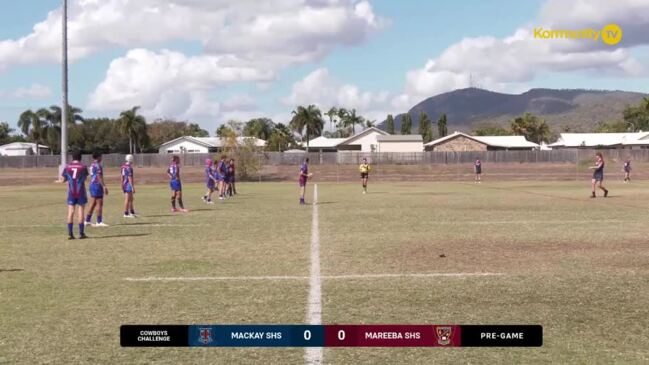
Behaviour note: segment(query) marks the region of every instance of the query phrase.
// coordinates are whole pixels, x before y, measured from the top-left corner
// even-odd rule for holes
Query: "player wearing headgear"
[[[632,169],[631,166],[630,158],[627,158],[625,162],[624,163],[623,170],[625,174],[624,181],[626,183],[631,181],[630,178],[630,173]]]
[[[219,199],[222,200],[224,199],[227,188],[226,176],[227,172],[226,159],[227,155],[222,155],[220,160],[217,165],[218,182],[219,190]]]
[[[182,187],[180,173],[180,160],[178,156],[173,156],[170,164],[167,170],[167,175],[170,179],[171,197],[171,212],[188,212],[188,210],[184,208],[182,197]],[[176,208],[176,200],[178,201],[179,209]]]
[[[89,189],[92,202],[86,216],[85,224],[90,226],[94,209],[97,208],[97,223],[93,226],[100,227],[109,226],[103,222],[103,202],[104,195],[108,195],[108,190],[105,184],[103,176],[103,168],[101,164],[102,158],[102,154],[96,151],[93,155],[93,160],[94,160],[90,166],[90,180]]]
[[[481,183],[482,165],[482,163],[480,159],[478,158],[477,157],[474,163],[475,183]]]
[[[133,159],[133,155],[130,154],[125,156],[125,163],[121,167],[121,179],[122,189],[124,193],[125,197],[124,210],[124,218],[135,218],[137,217],[134,210],[134,196],[135,192],[134,179],[134,173],[132,165]]]
[[[367,158],[363,158],[359,168],[363,190],[363,194],[367,194],[367,185],[370,169],[371,171],[371,167],[367,162]]]
[[[608,196],[609,191],[602,185],[604,177],[604,169],[605,163],[601,152],[597,152],[595,158],[595,166],[592,166],[589,168],[594,170],[593,174],[592,183],[592,193],[591,198],[596,198],[595,189],[596,191],[596,184],[602,190],[604,191],[604,197]]]
[[[76,151],[72,155],[73,161],[64,168],[58,182],[68,182],[67,202],[68,206],[67,220],[67,224],[69,239],[76,239],[73,233],[74,219],[75,208],[78,206],[78,218],[79,238],[83,239],[87,238],[84,232],[84,209],[87,202],[87,198],[85,186],[85,181],[88,175],[87,167],[81,163],[81,152]]]
[[[206,194],[201,199],[208,204],[213,204],[212,199],[212,195],[214,191],[217,181],[214,170],[213,165],[213,161],[210,159],[206,159],[205,164],[206,165],[205,170],[205,178],[206,182],[207,190]]]
[[[300,203],[298,204],[302,205],[306,204],[305,201],[305,197],[304,199],[305,194],[306,186],[308,178],[312,177],[314,175],[311,173],[309,173],[308,168],[309,158],[305,158],[304,162],[300,167],[299,177],[300,197]]]

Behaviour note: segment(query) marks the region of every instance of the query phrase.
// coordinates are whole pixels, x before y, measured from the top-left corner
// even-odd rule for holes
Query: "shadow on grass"
[[[435,192],[431,191],[429,192],[405,192],[397,193],[397,195],[428,195],[433,196],[437,195],[441,196],[446,195],[454,195],[451,193],[447,193]]]
[[[117,227],[118,226],[144,226],[148,225],[161,224],[161,222],[134,222],[130,223],[124,223],[114,224],[113,226]]]
[[[4,269],[0,268],[0,273],[5,272],[20,272],[25,270],[23,269],[14,268],[10,269]]]
[[[332,201],[318,201],[317,204],[318,205],[332,204],[336,204],[338,202]]]
[[[139,234],[128,234],[116,235],[102,236],[98,236],[88,237],[91,239],[101,239],[118,238],[137,237],[141,237],[150,235],[150,233],[141,233]]]

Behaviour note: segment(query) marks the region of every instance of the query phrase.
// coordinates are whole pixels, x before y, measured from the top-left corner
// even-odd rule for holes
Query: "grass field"
[[[464,183],[370,183],[370,194],[362,195],[358,184],[318,183],[318,213],[322,283],[322,323],[505,324],[543,324],[545,345],[541,348],[403,349],[377,348],[324,349],[324,362],[333,364],[422,363],[579,363],[583,364],[648,363],[649,355],[649,183],[609,183],[611,198],[589,199],[589,183],[568,182]],[[312,215],[312,206],[297,206],[297,187],[292,183],[251,183],[238,185],[239,197],[209,207],[201,202],[202,184],[184,185],[185,203],[193,211],[186,215],[169,214],[168,189],[164,184],[139,186],[135,204],[141,217],[135,220],[121,219],[122,196],[114,189],[108,197],[105,218],[110,228],[88,228],[89,240],[67,241],[64,220],[64,185],[2,186],[0,193],[0,364],[153,363],[176,364],[221,363],[304,363],[304,349],[122,348],[118,345],[120,324],[305,323],[309,280],[247,280],[243,277],[276,276],[309,277]],[[496,276],[378,277],[372,274],[475,273],[502,273]],[[228,280],[130,281],[126,278],[167,278],[234,277]]]

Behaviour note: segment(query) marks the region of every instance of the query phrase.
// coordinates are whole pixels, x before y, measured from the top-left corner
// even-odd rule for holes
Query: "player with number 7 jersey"
[[[74,239],[73,230],[73,219],[75,210],[78,205],[79,223],[79,228],[80,238],[86,238],[84,231],[84,210],[87,203],[87,196],[85,186],[85,181],[88,175],[88,168],[80,162],[82,153],[76,152],[73,155],[73,161],[64,167],[60,179],[61,182],[67,182],[68,186],[67,202],[68,206],[68,233],[70,239]]]

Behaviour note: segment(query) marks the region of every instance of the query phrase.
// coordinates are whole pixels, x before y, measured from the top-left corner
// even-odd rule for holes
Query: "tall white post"
[[[67,50],[68,46],[67,41],[67,0],[63,0],[62,23],[62,86],[61,129],[61,171],[67,163],[68,135],[68,59]]]

